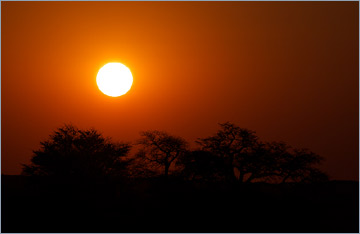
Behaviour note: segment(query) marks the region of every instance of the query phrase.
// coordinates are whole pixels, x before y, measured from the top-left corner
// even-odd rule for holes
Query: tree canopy
[[[241,128],[229,122],[225,123],[219,124],[221,128],[217,133],[210,137],[200,139],[196,142],[202,147],[202,150],[209,151],[223,159],[226,166],[226,170],[224,172],[228,179],[232,180],[236,180],[236,175],[234,169],[235,167],[240,174],[238,180],[243,181],[246,173],[250,170],[252,158],[254,156],[253,152],[258,143],[258,138],[253,131],[243,128]]]
[[[210,137],[198,139],[197,143],[201,147],[194,150],[189,149],[186,140],[163,131],[145,131],[140,133],[141,137],[136,143],[140,148],[132,159],[127,158],[131,147],[130,143],[113,143],[110,138],[105,138],[95,129],[82,130],[72,125],[66,125],[55,130],[47,140],[41,142],[41,149],[33,151],[30,165],[23,165],[23,174],[28,175],[65,176],[90,177],[125,175],[129,177],[154,177],[160,173],[167,179],[171,170],[178,169],[176,175],[184,179],[209,181],[214,180],[219,180],[244,183],[258,181],[284,183],[289,182],[304,182],[323,181],[328,179],[326,174],[316,168],[324,159],[308,149],[296,149],[283,142],[261,142],[255,132],[238,126],[229,122],[219,124],[220,129]]]
[[[225,123],[220,124],[220,129],[213,136],[200,139],[196,142],[201,146],[202,150],[210,152],[223,160],[223,164],[225,165],[223,173],[228,180],[243,182],[251,182],[255,180],[260,181],[277,181],[284,182],[293,181],[293,182],[326,180],[328,177],[314,166],[320,164],[323,158],[307,149],[295,149],[282,142],[261,142],[253,131],[239,127],[229,122]]]
[[[141,147],[137,155],[139,157],[147,161],[151,164],[162,167],[163,171],[163,175],[166,179],[168,176],[170,167],[176,159],[187,151],[187,142],[183,138],[171,135],[163,131],[153,130],[155,131],[147,131],[141,132],[141,137],[137,142]]]
[[[33,151],[33,156],[29,165],[23,165],[23,174],[28,175],[66,176],[76,176],[91,177],[111,175],[116,175],[122,172],[126,163],[122,160],[128,153],[130,149],[130,144],[124,143],[113,143],[110,138],[104,138],[97,130],[93,129],[82,130],[72,125],[66,125],[55,130],[48,140],[42,141],[40,149]]]

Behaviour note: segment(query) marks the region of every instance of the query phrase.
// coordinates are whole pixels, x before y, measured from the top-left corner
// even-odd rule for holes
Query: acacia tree
[[[234,181],[245,182],[251,182],[255,180],[268,180],[279,181],[284,183],[290,181],[296,182],[309,181],[326,181],[328,176],[315,167],[324,159],[318,155],[306,149],[295,149],[282,142],[278,142],[264,143],[260,141],[254,132],[237,126],[231,123],[227,122],[220,124],[221,129],[213,136],[207,138],[199,139],[198,143],[202,146],[202,150],[208,151],[215,155],[223,160],[225,167],[224,173],[226,178]],[[239,175],[234,172],[237,170]]]
[[[284,162],[290,157],[289,146],[283,142],[258,142],[251,153],[251,157],[248,158],[246,169],[247,169],[248,176],[245,182],[251,182],[254,180],[272,181],[274,182],[278,181],[283,174],[283,170]]]
[[[170,135],[166,132],[154,130],[155,131],[145,131],[140,133],[141,137],[137,143],[142,146],[138,153],[138,157],[143,158],[151,164],[156,165],[163,168],[163,174],[166,179],[169,174],[169,169],[173,162],[179,157],[187,151],[187,142],[183,138],[175,136]]]
[[[66,125],[55,130],[48,140],[40,142],[41,149],[33,151],[33,156],[29,165],[23,165],[23,174],[28,175],[61,176],[70,176],[93,177],[119,174],[125,167],[126,162],[122,160],[128,153],[130,149],[130,145],[125,143],[113,143],[110,138],[104,138],[98,131],[93,129],[85,130],[81,130],[72,125]]]
[[[323,160],[322,157],[307,149],[292,149],[291,153],[282,154],[285,156],[281,158],[279,167],[280,171],[281,178],[281,182],[284,183],[288,181],[297,182],[311,182],[324,181],[328,180],[328,176],[317,168],[315,166],[320,164]]]
[[[208,151],[198,150],[189,151],[184,154],[177,160],[176,164],[182,166],[181,175],[185,179],[193,181],[198,180],[206,181],[210,181],[221,180],[223,176],[223,160],[215,155]]]
[[[252,179],[261,178],[266,180],[270,180],[274,182],[279,182],[283,183],[288,182],[305,182],[324,181],[328,180],[327,175],[316,168],[323,160],[322,157],[307,149],[297,149],[290,146],[283,142],[262,143],[262,150],[258,155],[260,158],[254,166]]]
[[[241,128],[229,122],[224,123],[219,123],[221,129],[213,136],[206,138],[199,139],[197,142],[202,148],[202,150],[209,151],[223,159],[226,168],[224,172],[227,178],[231,180],[238,180],[244,183],[245,177],[249,170],[248,166],[251,165],[248,163],[252,160],[250,158],[255,154],[251,153],[255,150],[254,149],[258,143],[258,138],[253,131],[243,128]],[[235,173],[234,168],[238,169],[239,175],[239,180]]]

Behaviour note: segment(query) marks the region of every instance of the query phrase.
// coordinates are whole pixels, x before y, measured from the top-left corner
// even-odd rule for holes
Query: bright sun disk
[[[133,81],[132,73],[129,68],[124,65],[120,63],[109,63],[101,67],[97,75],[96,80],[99,89],[105,94],[109,96],[116,97],[123,95],[129,91],[132,85]]]

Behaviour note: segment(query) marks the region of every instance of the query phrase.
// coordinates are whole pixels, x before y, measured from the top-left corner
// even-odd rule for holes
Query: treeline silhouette
[[[327,175],[315,167],[324,159],[307,149],[295,149],[283,142],[261,142],[254,131],[239,127],[231,122],[221,123],[219,130],[212,136],[205,138],[199,138],[196,142],[199,147],[194,150],[190,150],[185,139],[162,131],[147,131],[141,132],[141,138],[134,144],[141,147],[134,157],[128,155],[133,144],[127,143],[113,143],[110,138],[104,138],[96,129],[82,130],[72,125],[66,125],[56,130],[48,140],[41,142],[41,149],[35,151],[30,165],[23,165],[23,174],[27,175],[89,178],[112,177],[119,176],[124,177],[147,178],[161,176],[166,180],[171,175],[185,180],[216,181],[224,181],[237,183],[264,182],[280,183],[291,182],[316,182],[329,180]]]
[[[34,151],[30,163],[23,166],[22,176],[10,176],[2,175],[2,232],[91,232],[223,232],[359,232],[358,182],[346,181],[329,181],[328,176],[317,168],[324,158],[307,149],[296,149],[283,142],[264,142],[257,137],[255,132],[238,126],[229,122],[219,124],[219,129],[212,136],[197,139],[195,148],[191,149],[187,140],[163,131],[143,131],[135,143],[117,142],[105,137],[95,129],[80,129],[72,125],[65,125],[55,130],[47,140],[41,142],[41,147]]]

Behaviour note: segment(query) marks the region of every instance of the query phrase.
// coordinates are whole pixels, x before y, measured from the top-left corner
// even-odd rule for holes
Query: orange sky
[[[1,142],[2,174],[20,174],[22,163],[28,163],[34,149],[38,149],[40,141],[45,140],[52,131],[64,123],[72,123],[81,128],[93,127],[116,140],[135,141],[140,131],[153,129],[164,130],[193,142],[196,138],[209,136],[218,129],[217,122],[231,121],[243,127],[255,130],[262,140],[282,140],[295,147],[306,147],[326,158],[323,168],[334,179],[349,179],[358,180],[359,146],[358,130],[359,26],[358,2],[1,2]],[[95,79],[98,69],[108,62],[121,62],[131,69],[134,79],[133,87],[126,95],[116,98],[106,96],[98,90]]]

